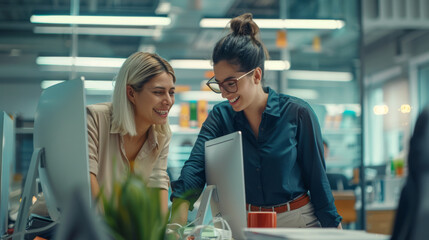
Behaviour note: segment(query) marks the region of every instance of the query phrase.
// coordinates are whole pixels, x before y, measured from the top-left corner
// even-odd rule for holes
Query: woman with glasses
[[[218,41],[213,51],[214,77],[207,82],[211,90],[222,95],[227,101],[215,105],[203,125],[190,157],[183,167],[180,178],[172,183],[173,216],[172,221],[183,225],[187,220],[187,212],[199,196],[205,184],[204,142],[236,131],[242,131],[246,199],[248,211],[277,211],[277,227],[341,227],[341,217],[337,212],[326,175],[321,132],[317,118],[308,103],[298,98],[278,93],[268,87],[263,89],[264,62],[268,54],[259,37],[259,28],[252,19],[252,15],[247,13],[230,20],[231,32]]]
[[[168,62],[156,54],[137,52],[128,57],[122,66],[116,78],[112,102],[95,104],[87,106],[87,118],[89,153],[89,165],[92,197],[97,197],[102,186],[105,195],[110,196],[113,190],[113,178],[120,180],[129,172],[141,176],[146,182],[148,187],[160,189],[161,208],[166,214],[168,210],[168,198],[169,178],[167,172],[167,158],[171,134],[167,119],[169,111],[174,103],[175,84],[176,78],[173,70]]]

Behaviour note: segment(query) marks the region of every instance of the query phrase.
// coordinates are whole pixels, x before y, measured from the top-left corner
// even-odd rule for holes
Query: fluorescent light
[[[310,89],[293,89],[291,88],[286,90],[286,93],[290,95],[295,96],[300,98],[309,100],[313,100],[318,98],[318,94],[317,91]]]
[[[258,26],[262,29],[339,29],[345,26],[344,21],[340,20],[314,19],[253,19]],[[230,19],[228,18],[203,18],[200,22],[200,27],[205,28],[223,28],[228,27]]]
[[[405,114],[406,113],[410,113],[412,108],[409,104],[402,104],[400,107],[400,112]]]
[[[45,80],[41,82],[41,87],[42,89],[46,89],[47,88],[55,85],[65,81],[66,80]]]
[[[273,70],[277,71],[288,70],[290,67],[290,62],[285,60],[268,60],[265,62],[265,66],[266,70]]]
[[[84,83],[85,89],[92,90],[100,90],[113,91],[114,87],[114,82],[112,81],[108,81],[90,80],[85,80]]]
[[[213,68],[210,61],[209,60],[189,59],[178,59],[174,60],[170,60],[169,62],[171,65],[173,69],[211,69]]]
[[[389,110],[389,107],[388,106],[383,104],[384,105],[376,105],[373,107],[373,111],[375,115],[384,115],[388,114]]]
[[[114,86],[114,82],[113,81],[91,80],[84,80],[84,86],[86,90],[92,90],[109,91],[113,91]],[[66,80],[43,80],[41,84],[42,89],[45,89],[52,86],[65,81]]]
[[[117,68],[121,67],[126,58],[106,58],[84,57],[38,57],[35,62],[39,65],[71,66],[88,67],[100,67]],[[168,61],[174,69],[213,69],[210,60],[194,59],[175,59]],[[265,63],[265,68],[268,70],[280,71],[284,70],[288,70],[290,67],[290,62],[281,60],[267,60]]]
[[[94,25],[117,25],[140,26],[166,26],[171,23],[171,19],[168,17],[143,17],[131,16],[127,17],[121,16],[85,16],[79,15],[75,16],[71,15],[34,15],[29,19],[32,23],[55,24],[71,24]]]
[[[170,128],[173,134],[187,135],[191,135],[194,136],[198,135],[199,131],[199,129],[198,128],[182,127],[181,127],[177,124],[169,124]],[[177,155],[175,154],[169,154],[172,156]],[[188,154],[186,158],[190,157],[189,156],[189,154]],[[170,114],[169,115],[170,117]],[[169,157],[170,159],[170,156]]]
[[[34,33],[41,34],[71,34],[75,33],[79,35],[98,35],[121,36],[135,36],[139,37],[144,36],[149,36],[160,37],[162,33],[160,29],[152,29],[130,28],[122,28],[88,27],[46,27],[36,26],[34,29]]]
[[[155,13],[158,14],[168,14],[171,10],[171,3],[167,2],[161,2],[157,5],[159,6],[155,9]]]
[[[105,58],[83,57],[74,57],[76,58],[70,57],[37,57],[36,63],[40,65],[45,65],[68,66],[76,66],[99,67],[114,67],[118,68],[122,66],[123,62],[127,59],[123,58]]]
[[[345,25],[344,21],[340,20],[334,20],[314,19],[286,19],[288,20],[284,20],[284,28],[289,29],[341,29]]]
[[[227,99],[222,98],[221,94],[217,94],[211,91],[188,91],[186,92],[177,93],[179,94],[182,101],[196,101],[200,100],[213,101],[223,101]]]
[[[170,60],[169,62],[174,69],[212,69],[213,67],[210,61],[210,60],[188,59],[173,59],[175,60]],[[289,61],[277,60],[268,60],[265,62],[265,66],[266,70],[270,70],[279,71],[286,70],[290,68],[290,63]]]
[[[295,70],[291,70],[287,72],[287,75],[289,79],[303,80],[326,81],[334,81],[345,82],[350,81],[353,79],[353,75],[351,73],[347,72],[342,72],[320,71],[311,71]]]

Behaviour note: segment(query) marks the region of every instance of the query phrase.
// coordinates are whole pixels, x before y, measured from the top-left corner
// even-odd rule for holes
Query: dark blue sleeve
[[[218,108],[214,107],[203,124],[195,144],[192,150],[189,158],[185,163],[181,171],[181,174],[179,178],[171,183],[172,191],[171,198],[170,196],[171,202],[175,198],[181,198],[190,201],[190,210],[193,210],[193,205],[200,195],[206,183],[205,172],[205,142],[207,141],[223,135],[220,126],[220,112]]]
[[[315,114],[309,105],[303,105],[298,112],[298,129],[297,134],[298,146],[298,160],[301,165],[303,173],[303,180],[305,185],[310,192],[311,200],[315,210],[315,214],[323,227],[337,227],[343,218],[338,213],[334,204],[334,200],[326,174],[326,168],[323,153],[323,146],[320,127],[317,118]]]

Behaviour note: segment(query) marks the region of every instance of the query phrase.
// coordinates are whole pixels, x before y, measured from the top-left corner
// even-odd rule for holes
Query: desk
[[[343,217],[342,223],[349,224],[353,222],[356,222],[357,216],[355,207],[356,199],[353,189],[348,191],[332,191],[333,196],[335,201],[335,205],[339,214]]]
[[[285,240],[289,239],[298,240],[361,240],[389,240],[391,236],[378,234],[373,234],[362,231],[350,230],[341,230],[333,228],[271,228],[273,229],[265,228],[245,228],[244,231],[247,240]]]
[[[391,202],[387,203],[371,203],[366,206],[366,231],[373,233],[388,234],[392,234],[393,226],[396,212],[397,204],[398,203]]]

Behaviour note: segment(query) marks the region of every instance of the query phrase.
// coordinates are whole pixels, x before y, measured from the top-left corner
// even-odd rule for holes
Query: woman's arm
[[[192,210],[195,202],[199,197],[206,183],[205,168],[205,142],[220,136],[233,132],[231,123],[230,129],[226,129],[223,123],[225,117],[221,111],[219,105],[216,105],[209,114],[200,131],[197,139],[194,145],[189,158],[185,163],[181,171],[180,177],[176,180],[171,182],[172,192],[170,199],[174,202],[173,199],[181,199],[188,202],[188,209],[180,212],[187,214],[187,210]]]
[[[187,221],[188,214],[190,203],[189,201],[182,199],[178,198],[174,198],[172,204],[172,210],[170,223],[177,223],[181,225],[182,226],[186,225]]]
[[[90,173],[91,192],[92,194],[93,200],[94,198],[95,200],[98,195],[100,191],[99,184],[95,175],[96,174]]]
[[[314,207],[316,216],[323,227],[340,227],[340,223],[342,218],[338,213],[334,204],[334,200],[326,174],[326,167],[323,152],[322,136],[319,124],[315,114],[309,105],[303,104],[299,110],[298,116],[297,141],[298,160],[300,163],[303,174],[303,179],[305,186],[309,189],[311,196],[311,201]]]
[[[164,189],[160,189],[160,198],[161,208],[161,212],[163,215],[167,214],[168,210],[168,191]]]
[[[100,192],[100,186],[98,184],[97,178],[94,173],[90,173],[89,176],[90,176],[91,188],[91,194],[93,199],[96,199],[98,195]]]
[[[99,184],[96,175],[98,172],[98,159],[99,137],[99,124],[96,115],[92,106],[87,106],[87,120],[88,140],[89,162],[91,193],[93,199],[96,199],[100,191]]]

